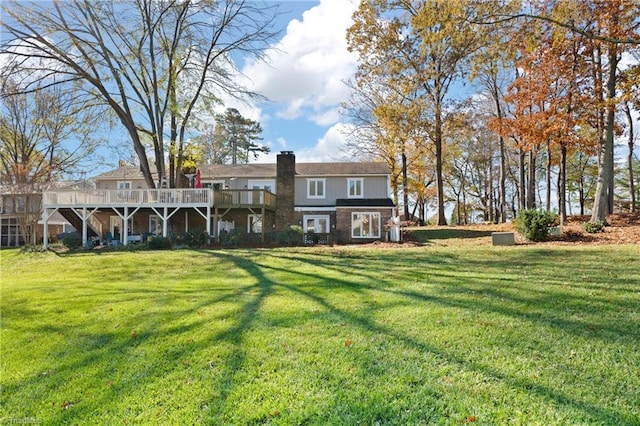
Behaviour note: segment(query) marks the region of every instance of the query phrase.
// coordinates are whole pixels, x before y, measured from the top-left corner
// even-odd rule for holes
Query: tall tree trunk
[[[469,223],[469,217],[468,208],[466,200],[466,191],[464,191],[462,192],[463,200],[462,198],[463,212],[463,221],[464,225],[470,224]]]
[[[527,195],[526,186],[526,172],[525,163],[526,153],[519,147],[519,186],[518,184],[519,192],[519,209],[527,209],[526,198],[526,193]]]
[[[567,218],[567,214],[566,210],[567,206],[566,193],[566,174],[567,152],[567,147],[563,144],[561,147],[561,155],[559,171],[558,180],[558,203],[560,220],[560,224],[563,225],[565,224]]]
[[[504,139],[501,135],[499,138],[500,150],[500,164],[499,181],[500,179],[499,188],[499,195],[500,205],[499,203],[500,221],[502,223],[506,223],[507,218],[506,185],[506,165],[505,144]]]
[[[140,139],[140,136],[137,130],[135,123],[122,115],[118,114],[121,122],[127,130],[129,135],[132,139],[134,150],[140,162],[140,170],[142,173],[147,186],[152,189],[160,186],[160,182],[164,174],[159,172],[164,169],[164,157],[162,156],[158,157],[159,150],[155,149],[156,159],[157,157],[156,166],[156,172],[158,172],[158,183],[154,182],[145,147]]]
[[[535,147],[529,151],[528,171],[527,192],[526,203],[527,209],[536,209],[536,156],[537,156]]]
[[[636,202],[633,163],[634,139],[634,122],[628,102],[624,102],[624,109],[627,120],[629,130],[628,139],[627,170],[628,168],[628,180],[630,200],[630,208],[631,212],[635,212],[636,208],[635,206]]]
[[[566,205],[568,209],[567,215],[568,214],[569,216],[573,215],[572,210],[572,200],[571,198],[572,192],[567,192],[566,189],[566,168],[565,170],[565,187],[566,201]]]
[[[411,216],[412,218],[416,216],[416,213],[419,207],[420,207],[420,203],[418,200],[414,205],[414,207],[411,213]]]
[[[503,136],[499,135],[499,140],[499,202],[499,210],[500,222],[505,223],[506,221],[506,212],[507,208],[506,201],[506,166],[505,143]],[[492,96],[493,96],[496,108],[496,116],[501,122],[503,116],[498,89],[497,77],[493,76],[492,85]]]
[[[551,175],[552,157],[552,153],[551,146],[549,142],[547,142],[547,159],[545,167],[546,191],[546,211],[549,212],[551,211]]]
[[[403,141],[402,146],[402,177],[403,195],[403,199],[405,220],[409,220],[409,207],[408,184],[407,159],[405,149],[405,145]]]
[[[613,200],[613,194],[611,190],[613,183],[613,162],[614,140],[615,110],[614,100],[616,93],[617,66],[619,61],[617,47],[614,43],[610,43],[608,57],[609,65],[607,83],[606,123],[605,124],[605,139],[600,151],[597,184],[591,222],[606,222],[606,216],[612,212]]]
[[[580,177],[579,184],[578,192],[579,196],[580,214],[581,216],[585,215],[585,206],[586,202],[585,195],[584,181],[584,177]]]
[[[487,183],[489,195],[489,212],[488,217],[484,217],[486,221],[487,219],[490,223],[494,223],[494,205],[495,203],[493,187],[493,161],[490,157],[489,164],[489,174]]]
[[[392,192],[393,199],[394,205],[399,206],[399,187],[400,186],[399,179],[399,175],[396,169],[396,163],[395,161],[391,168],[390,184]]]
[[[438,103],[435,109],[435,138],[436,170],[437,197],[438,199],[438,214],[437,225],[447,225],[447,221],[445,215],[444,194],[443,171],[443,154],[442,109],[441,105]]]

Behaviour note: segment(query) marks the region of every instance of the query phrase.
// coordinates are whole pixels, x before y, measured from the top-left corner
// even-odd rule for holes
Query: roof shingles
[[[296,163],[296,174],[300,176],[353,176],[376,175],[386,175],[390,173],[386,164],[378,162],[336,162],[332,163]],[[276,164],[253,163],[255,164],[239,164],[235,165],[225,164],[205,165],[200,167],[202,179],[208,179],[228,177],[251,177],[276,178]],[[126,166],[102,174],[95,177],[96,180],[112,180],[143,179],[142,174],[137,166]]]

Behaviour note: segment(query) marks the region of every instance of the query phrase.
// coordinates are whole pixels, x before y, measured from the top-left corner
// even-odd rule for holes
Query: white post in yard
[[[48,209],[44,208],[42,217],[43,223],[43,249],[47,251],[48,245],[48,217],[47,210]]]
[[[168,209],[165,205],[164,209],[163,220],[163,232],[162,236],[165,238],[167,237],[167,231],[168,213]]]

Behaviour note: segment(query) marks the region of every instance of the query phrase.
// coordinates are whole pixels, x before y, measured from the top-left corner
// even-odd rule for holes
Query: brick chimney
[[[276,231],[281,231],[285,230],[290,226],[296,224],[294,211],[295,203],[294,199],[295,191],[295,154],[291,151],[282,151],[277,156],[277,175],[276,188],[277,192],[276,201]]]

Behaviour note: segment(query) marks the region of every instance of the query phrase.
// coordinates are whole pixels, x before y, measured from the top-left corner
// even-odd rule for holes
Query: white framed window
[[[326,179],[322,178],[323,179],[307,179],[307,197],[311,199],[324,199],[325,195]]]
[[[160,235],[162,232],[162,221],[159,215],[150,215],[149,218],[149,233],[153,234],[154,235]]]
[[[117,184],[117,189],[132,189],[132,182],[130,181],[118,181]]]
[[[348,198],[363,198],[363,184],[364,178],[347,178],[347,192]]]
[[[262,231],[263,223],[262,219],[262,215],[256,214],[249,214],[248,216],[247,227],[247,232],[250,233],[261,233]]]
[[[303,215],[304,232],[325,233],[330,233],[330,215]]]
[[[380,238],[380,213],[372,212],[353,212],[352,215],[351,227],[352,231],[352,238]]]

